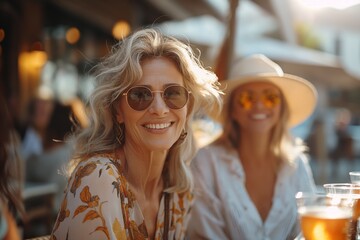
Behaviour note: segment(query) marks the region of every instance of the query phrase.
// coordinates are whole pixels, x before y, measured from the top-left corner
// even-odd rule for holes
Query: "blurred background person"
[[[35,154],[41,154],[43,151],[43,144],[46,136],[46,132],[54,107],[55,103],[54,94],[51,88],[44,86],[40,86],[37,90],[35,95],[28,104],[27,123],[25,133],[22,141],[21,148],[21,153],[22,157],[25,162],[27,161],[29,157]]]
[[[262,239],[294,239],[300,232],[295,195],[298,191],[315,192],[316,188],[305,150],[305,146],[291,136],[289,129],[305,120],[313,113],[317,100],[317,93],[312,84],[306,80],[292,75],[284,74],[280,67],[265,56],[258,54],[249,56],[235,62],[230,73],[230,79],[222,82],[225,93],[224,106],[220,121],[223,125],[223,134],[216,141],[200,150],[192,164],[193,174],[195,181],[195,200],[192,217],[189,224],[189,239],[241,239],[245,240]]]
[[[348,161],[352,163],[355,168],[354,162],[355,158],[354,142],[353,136],[350,133],[349,127],[352,122],[352,114],[348,109],[344,108],[335,109],[334,130],[336,138],[336,143],[335,147],[332,151],[330,156],[334,162],[332,166],[332,175],[337,176],[339,173],[339,162],[342,160]]]
[[[49,117],[49,121],[42,133],[41,146],[41,151],[30,155],[27,160],[25,169],[26,175],[26,181],[32,183],[55,183],[57,187],[57,192],[55,197],[54,214],[55,215],[59,209],[64,190],[67,183],[66,172],[66,167],[71,157],[73,149],[71,137],[67,138],[76,127],[81,127],[72,109],[71,105],[66,105],[54,100],[51,114]]]

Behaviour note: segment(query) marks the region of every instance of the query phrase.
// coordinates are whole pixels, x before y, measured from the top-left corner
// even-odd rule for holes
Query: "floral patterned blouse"
[[[149,239],[143,215],[134,195],[129,188],[128,182],[123,175],[119,161],[114,160],[108,156],[97,156],[89,159],[81,163],[77,166],[69,180],[64,199],[62,202],[50,239],[132,239],[136,240]],[[193,200],[192,193],[180,194],[175,193],[170,194],[169,209],[169,224],[168,239],[183,239],[189,218],[189,213]],[[160,204],[157,220],[155,239],[160,240],[163,238],[164,226],[165,198],[163,194]]]

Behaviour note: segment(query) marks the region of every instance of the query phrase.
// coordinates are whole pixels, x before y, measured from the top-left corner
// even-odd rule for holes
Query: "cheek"
[[[232,108],[231,106],[231,109],[228,109],[228,112],[230,112],[230,118],[234,120],[239,123],[243,120],[246,114],[245,110],[243,108],[236,104],[234,104]]]
[[[278,106],[273,109],[274,117],[276,120],[279,120],[281,112],[281,108],[282,107]]]
[[[232,119],[237,119],[240,115],[244,114],[244,110],[245,111],[236,100],[235,98],[236,94],[231,97],[231,101],[227,104],[227,109],[225,110],[229,113],[229,117]]]

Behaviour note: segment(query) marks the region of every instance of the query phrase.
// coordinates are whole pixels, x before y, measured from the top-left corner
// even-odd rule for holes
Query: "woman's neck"
[[[273,170],[275,174],[279,166],[281,160],[279,158],[274,152],[271,148],[271,144],[270,135],[264,134],[255,135],[253,134],[243,134],[240,139],[238,143],[237,151],[239,155],[240,160],[242,163],[242,165],[247,165],[248,167],[252,166],[255,167],[259,167],[263,166]]]
[[[157,219],[158,214],[165,184],[162,174],[165,161],[167,154],[166,152],[150,152],[142,151],[139,149],[135,149],[125,145],[124,148],[120,150],[120,157],[123,168],[123,173],[127,180],[130,189],[134,195],[143,215],[147,231],[149,235],[150,239],[155,239]]]
[[[251,157],[252,161],[257,160],[255,159],[261,160],[267,157],[267,156],[270,152],[270,136],[265,134],[247,134],[243,132],[242,133],[238,142],[237,151],[239,152],[240,156],[244,157],[248,156]]]
[[[167,154],[167,152],[147,152],[139,150],[135,150],[128,146],[124,146],[123,150],[121,151],[122,157],[121,157],[123,168],[124,174],[131,187],[137,192],[144,195],[147,198],[151,198],[151,195],[156,194],[156,195],[162,192],[164,188],[164,183],[162,175],[165,162]]]

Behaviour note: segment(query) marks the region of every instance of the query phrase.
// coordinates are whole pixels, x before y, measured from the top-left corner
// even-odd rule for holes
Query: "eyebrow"
[[[164,84],[163,87],[164,90],[166,87],[173,86],[179,86],[186,87],[180,84],[174,83],[167,83],[169,84]],[[132,87],[138,86],[141,87],[146,87],[152,90],[153,90],[153,86],[152,85],[140,84],[138,85],[133,85]]]

